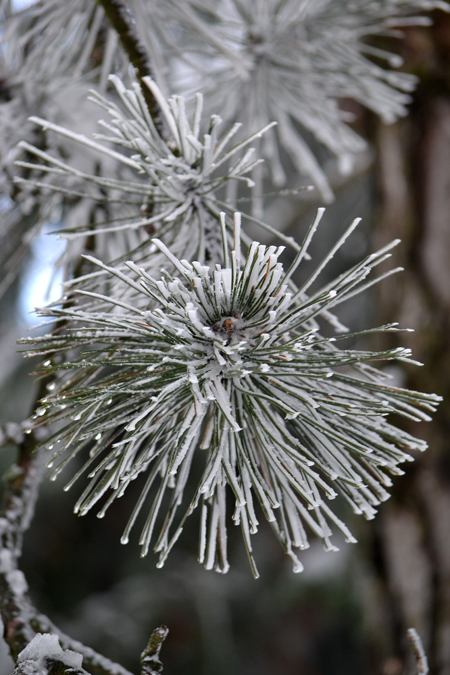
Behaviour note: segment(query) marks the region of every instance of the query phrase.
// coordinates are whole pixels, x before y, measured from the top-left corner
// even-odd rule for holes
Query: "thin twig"
[[[45,466],[48,452],[45,447],[36,448],[40,440],[35,433],[24,435],[18,444],[18,461],[8,473],[2,508],[0,512],[0,612],[4,627],[4,637],[9,646],[12,658],[16,662],[19,654],[39,632],[57,634],[62,647],[79,652],[83,657],[83,666],[94,675],[131,675],[126,669],[64,634],[45,616],[40,614],[33,605],[27,593],[27,582],[18,565],[22,549],[23,535],[30,525],[38,495],[39,486],[45,474]],[[16,440],[17,430],[11,425],[9,431],[14,433],[7,434],[3,441]]]
[[[32,454],[36,441],[34,434],[27,437],[18,445],[19,455],[17,463],[9,473],[5,491],[3,507],[0,512],[0,609],[4,626],[4,637],[9,646],[12,658],[16,661],[19,653],[31,640],[36,635],[30,624],[32,604],[26,594],[27,586],[24,575],[18,568],[18,559],[21,555],[23,534],[26,530],[32,517],[40,483],[42,479],[45,463],[43,450],[38,451],[32,458]]]
[[[163,666],[159,656],[162,645],[168,634],[169,630],[166,626],[163,625],[155,629],[152,634],[146,647],[141,655],[141,675],[158,675],[163,671]]]
[[[102,6],[111,25],[118,35],[121,45],[128,57],[135,70],[136,77],[141,87],[142,92],[150,113],[159,131],[161,132],[161,119],[159,113],[159,107],[152,93],[143,80],[145,76],[153,77],[147,53],[136,33],[133,19],[129,8],[120,0],[98,0],[99,4]]]
[[[416,661],[417,671],[417,675],[427,675],[429,671],[427,659],[423,646],[421,639],[418,634],[414,628],[407,629],[407,635],[410,642],[413,653]]]
[[[119,664],[98,653],[91,648],[63,633],[47,616],[41,614],[37,614],[31,621],[31,625],[37,632],[57,634],[61,645],[63,649],[69,649],[80,653],[83,657],[83,667],[89,671],[92,675],[132,675],[129,671]]]

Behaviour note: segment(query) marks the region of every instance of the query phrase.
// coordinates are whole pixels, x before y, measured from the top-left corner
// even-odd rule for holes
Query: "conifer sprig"
[[[54,479],[80,451],[90,456],[65,489],[87,471],[91,480],[75,506],[76,513],[85,514],[109,493],[98,514],[102,518],[110,505],[143,472],[148,478],[121,540],[126,543],[138,515],[148,502],[148,516],[139,538],[144,556],[152,545],[161,566],[180,535],[187,517],[201,504],[199,560],[209,569],[227,572],[227,500],[233,502],[233,523],[240,524],[254,575],[258,574],[252,555],[251,535],[258,531],[258,511],[260,507],[298,572],[303,568],[294,550],[308,547],[308,531],[321,538],[327,550],[336,550],[330,539],[332,525],[341,530],[348,541],[355,541],[348,529],[327,504],[340,493],[356,512],[372,519],[379,503],[387,498],[392,475],[402,474],[399,464],[413,459],[409,451],[424,450],[427,444],[396,427],[387,416],[393,413],[418,421],[427,420],[441,398],[391,386],[388,375],[373,367],[372,362],[411,361],[410,349],[399,348],[378,352],[339,348],[336,341],[346,338],[321,336],[316,318],[373,283],[366,279],[374,267],[387,258],[394,243],[379,250],[309,296],[307,292],[323,265],[297,289],[289,278],[305,256],[309,237],[286,274],[277,259],[283,249],[253,243],[246,256],[240,252],[239,215],[235,216],[235,248],[230,253],[222,215],[223,264],[212,267],[177,259],[158,238],[153,243],[170,262],[173,275],[163,271],[160,279],[128,262],[132,276],[98,261],[91,260],[146,300],[135,304],[82,290],[78,306],[42,308],[39,314],[71,322],[68,326],[45,336],[21,341],[28,346],[27,356],[45,357],[40,373],[56,372],[57,379],[35,413],[36,424],[55,422],[57,427],[49,442],[57,445],[49,465]],[[192,466],[204,465],[197,487],[188,482]],[[167,491],[172,493],[165,519],[159,513]],[[374,329],[378,331],[398,331],[396,324]]]
[[[102,207],[103,220],[80,223],[75,228],[67,228],[60,233],[65,238],[84,237],[88,231],[102,234],[139,232],[141,243],[150,242],[149,234],[155,234],[169,245],[174,254],[203,262],[217,259],[222,247],[218,221],[220,210],[215,193],[230,181],[241,181],[249,186],[254,185],[250,175],[252,168],[264,160],[254,158],[254,148],[247,147],[275,124],[271,122],[242,141],[230,146],[232,140],[241,125],[237,123],[219,136],[220,116],[212,115],[207,126],[202,119],[203,96],[198,93],[192,117],[187,116],[184,97],[173,97],[166,101],[156,84],[148,77],[143,78],[157,102],[167,137],[161,135],[148,112],[144,98],[137,83],[128,91],[117,76],[109,76],[118,94],[121,106],[92,91],[91,100],[109,113],[110,121],[99,121],[108,134],[97,134],[94,140],[37,117],[29,119],[43,128],[84,146],[106,160],[110,160],[115,172],[108,171],[108,161],[104,162],[104,175],[88,174],[25,142],[19,145],[36,158],[37,162],[19,161],[17,165],[35,172],[41,172],[46,178],[40,181],[17,179],[17,183],[27,183],[68,196],[87,199]],[[117,252],[116,257],[130,251],[129,246]]]
[[[341,109],[340,98],[353,99],[372,110],[388,123],[406,114],[411,92],[418,79],[411,74],[392,70],[402,65],[402,57],[373,43],[374,36],[402,37],[401,26],[430,25],[429,17],[416,15],[420,12],[437,8],[448,12],[450,5],[442,0],[328,0],[204,0],[201,4],[188,0],[179,6],[186,16],[186,41],[184,54],[191,57],[191,78],[186,77],[187,64],[175,86],[181,89],[189,83],[203,92],[212,110],[218,110],[226,122],[241,121],[247,134],[274,119],[279,125],[261,142],[262,152],[275,183],[282,184],[285,180],[281,149],[290,156],[298,172],[309,177],[318,188],[325,200],[332,200],[332,192],[320,158],[324,154],[311,139],[311,135],[336,158],[343,174],[351,170],[355,157],[365,146],[365,141],[347,123],[353,116]],[[203,25],[203,32],[193,26],[192,15]],[[176,0],[169,0],[169,4],[177,4]]]

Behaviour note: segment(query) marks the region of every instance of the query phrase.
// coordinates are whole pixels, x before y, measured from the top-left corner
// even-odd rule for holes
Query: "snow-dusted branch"
[[[163,667],[161,662],[159,656],[163,643],[167,636],[169,631],[166,626],[162,625],[153,631],[146,648],[144,650],[141,655],[141,675],[157,675],[162,672]]]
[[[18,660],[20,654],[35,637],[36,633],[51,633],[57,636],[63,649],[70,649],[81,654],[85,668],[95,675],[130,675],[126,669],[64,634],[45,616],[40,614],[31,602],[27,593],[27,582],[18,564],[22,549],[23,536],[30,524],[34,511],[40,484],[45,472],[45,465],[48,452],[45,447],[36,448],[39,442],[36,433],[22,434],[22,440],[17,442],[17,437],[20,430],[18,425],[6,425],[2,430],[1,442],[16,441],[18,449],[18,460],[8,474],[3,504],[0,513],[0,610],[4,628],[4,637],[9,646],[14,661]],[[25,672],[22,667],[18,664],[18,672]],[[50,669],[55,673],[60,671]]]
[[[16,660],[19,653],[30,641],[34,636],[34,631],[31,626],[32,606],[26,594],[27,585],[24,575],[18,568],[18,559],[21,553],[23,534],[31,521],[39,487],[45,468],[44,448],[32,455],[36,440],[34,434],[25,438],[19,446],[19,455],[17,464],[10,470],[6,488],[3,507],[0,513],[0,592],[1,596],[0,609],[4,626],[4,636],[9,646],[12,657]]]
[[[427,657],[424,650],[422,642],[420,637],[414,628],[407,629],[407,635],[410,642],[413,653],[416,661],[417,671],[417,675],[427,675],[429,671]]]
[[[71,650],[63,650],[59,643],[58,636],[53,634],[42,634],[38,633],[22,652],[19,655],[13,675],[30,675],[46,673],[49,675],[63,675],[68,672],[72,675],[89,675],[82,667],[83,656]]]

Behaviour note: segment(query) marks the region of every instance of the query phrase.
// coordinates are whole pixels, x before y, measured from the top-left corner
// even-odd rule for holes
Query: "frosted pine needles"
[[[413,75],[393,70],[402,65],[402,58],[384,48],[373,37],[402,38],[401,27],[415,25],[429,25],[431,19],[416,14],[436,8],[449,11],[449,4],[440,0],[292,0],[205,0],[200,9],[199,2],[170,3],[179,5],[185,16],[187,40],[186,51],[198,66],[180,70],[179,88],[193,80],[196,87],[205,93],[208,104],[228,122],[238,119],[244,123],[245,132],[250,133],[270,120],[277,120],[278,126],[263,138],[261,150],[275,184],[282,184],[286,179],[282,148],[289,156],[299,173],[310,178],[326,201],[334,197],[319,157],[323,154],[311,140],[311,135],[336,159],[342,174],[351,171],[356,156],[365,146],[365,141],[346,124],[353,117],[341,109],[340,99],[349,98],[358,101],[389,123],[406,114],[411,92],[417,81]],[[193,30],[192,14],[203,24],[203,32]],[[203,66],[206,53],[208,67]],[[193,75],[186,78],[186,69]]]
[[[125,544],[142,509],[148,512],[140,537],[143,556],[152,546],[162,566],[183,529],[186,519],[200,507],[199,561],[208,569],[227,572],[227,522],[240,525],[254,575],[259,575],[252,554],[251,536],[257,532],[262,514],[268,520],[297,572],[303,570],[297,552],[308,547],[308,534],[319,536],[327,550],[336,549],[331,540],[332,528],[340,529],[348,542],[355,539],[328,504],[340,493],[356,512],[372,519],[380,502],[387,499],[392,476],[403,473],[399,465],[412,459],[410,451],[426,449],[426,443],[392,424],[391,412],[417,421],[428,420],[440,397],[390,386],[389,375],[371,365],[376,362],[411,361],[410,349],[400,348],[378,352],[355,350],[337,346],[349,336],[324,337],[319,330],[318,318],[376,281],[366,278],[388,256],[396,241],[368,257],[315,292],[310,287],[331,257],[327,256],[304,284],[296,288],[290,278],[304,258],[318,220],[313,224],[290,269],[285,272],[278,258],[283,248],[252,243],[245,255],[240,250],[240,216],[236,214],[234,247],[231,251],[222,215],[223,261],[213,267],[177,259],[158,238],[152,241],[169,262],[173,274],[163,271],[159,280],[130,262],[128,274],[92,259],[100,268],[142,297],[139,306],[81,289],[78,304],[67,308],[47,307],[38,312],[70,323],[46,336],[21,341],[29,346],[27,356],[41,355],[45,359],[40,373],[57,372],[57,383],[36,412],[37,423],[59,422],[49,442],[57,445],[49,465],[54,479],[79,452],[89,457],[67,486],[66,490],[85,472],[90,479],[74,510],[83,515],[102,500],[98,516],[103,517],[107,509],[142,472],[148,477],[122,538]],[[202,463],[202,474],[197,486],[188,480],[193,463]],[[395,324],[373,330],[397,331]]]
[[[164,135],[160,133],[150,115],[139,87],[135,82],[132,89],[127,89],[118,77],[111,75],[109,79],[116,89],[116,101],[107,99],[93,90],[89,99],[106,111],[109,119],[98,121],[105,133],[95,135],[94,140],[35,116],[29,120],[46,130],[84,147],[105,163],[103,175],[89,174],[26,142],[21,142],[20,147],[33,157],[36,161],[17,161],[17,165],[33,173],[30,179],[17,178],[16,182],[77,200],[83,199],[97,206],[91,222],[78,222],[76,226],[59,231],[61,236],[68,239],[84,238],[90,232],[116,237],[121,234],[126,238],[134,233],[139,245],[146,246],[152,233],[171,245],[173,253],[202,261],[215,260],[221,249],[217,192],[230,182],[242,182],[251,187],[253,182],[250,176],[253,168],[263,161],[254,156],[254,148],[248,146],[277,123],[268,123],[245,139],[230,145],[242,124],[234,123],[223,135],[219,133],[222,118],[214,114],[206,121],[202,119],[203,97],[197,93],[192,114],[187,115],[184,97],[175,96],[166,100],[157,86],[150,78],[143,78],[159,105]],[[118,258],[126,252],[131,256],[134,252],[125,239],[113,258]]]

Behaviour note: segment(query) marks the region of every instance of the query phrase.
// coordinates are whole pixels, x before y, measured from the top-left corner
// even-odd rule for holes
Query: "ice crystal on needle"
[[[316,317],[370,285],[366,275],[389,255],[390,245],[368,257],[319,290],[307,293],[342,239],[303,285],[296,289],[289,278],[303,259],[314,230],[313,224],[291,268],[285,273],[278,259],[282,249],[253,243],[245,256],[240,253],[239,216],[235,218],[235,249],[229,253],[223,217],[223,265],[207,266],[178,259],[156,238],[153,243],[167,258],[175,272],[157,279],[127,263],[141,281],[96,261],[99,266],[146,298],[147,310],[115,298],[80,291],[85,304],[63,309],[52,307],[41,309],[39,314],[72,321],[66,329],[22,342],[30,345],[28,356],[43,355],[42,373],[59,371],[58,387],[42,401],[36,413],[37,423],[60,421],[51,442],[64,442],[53,454],[51,474],[54,478],[79,451],[89,451],[89,459],[68,486],[86,470],[91,480],[74,509],[84,515],[111,489],[110,496],[100,509],[99,517],[142,471],[149,476],[123,536],[124,543],[147,499],[151,506],[140,539],[144,556],[152,545],[162,565],[181,532],[186,519],[201,502],[199,560],[209,569],[228,570],[226,543],[227,499],[234,498],[233,523],[240,524],[253,571],[257,576],[250,536],[258,531],[257,502],[298,572],[303,568],[294,550],[308,547],[307,529],[323,540],[326,549],[333,550],[330,524],[338,527],[351,542],[352,535],[327,504],[340,492],[356,512],[372,518],[379,503],[388,497],[389,476],[402,473],[398,465],[410,459],[409,450],[425,450],[426,444],[388,422],[387,415],[394,412],[416,420],[426,420],[440,397],[392,387],[386,375],[368,364],[373,361],[410,360],[410,350],[401,348],[378,352],[338,349],[336,339],[321,336]],[[196,489],[188,481],[192,464],[204,463],[203,472]],[[172,493],[166,517],[160,523],[158,516],[166,490]],[[66,363],[58,360],[58,352],[68,354]],[[376,330],[397,330],[394,324]],[[176,521],[178,508],[184,511]]]

